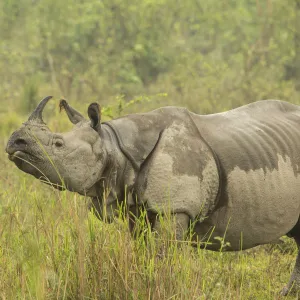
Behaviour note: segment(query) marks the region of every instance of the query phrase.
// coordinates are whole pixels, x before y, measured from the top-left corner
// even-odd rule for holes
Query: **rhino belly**
[[[231,244],[224,250],[237,250],[250,248],[262,244],[271,242],[288,233],[294,226],[299,218],[300,206],[300,177],[295,171],[289,158],[278,155],[278,168],[271,170],[258,169],[246,171],[236,167],[227,174],[227,184],[218,208],[206,219],[202,223],[196,224],[195,230],[199,240],[208,241],[206,248],[213,250],[220,250],[220,243],[218,237],[222,237],[225,241]]]

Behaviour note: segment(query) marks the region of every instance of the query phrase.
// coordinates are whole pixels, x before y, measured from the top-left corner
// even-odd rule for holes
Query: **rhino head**
[[[68,188],[66,189],[86,195],[95,196],[95,184],[100,180],[107,161],[107,154],[101,134],[100,113],[100,109],[98,103],[92,103],[88,108],[89,120],[85,119],[81,114],[67,104],[66,100],[61,100],[60,104],[60,108],[64,108],[70,120],[74,125],[71,131],[63,133],[53,133],[43,121],[42,113],[47,103],[52,97],[48,96],[41,101],[25,123],[16,131],[11,136],[8,142],[6,149],[10,160],[14,162],[19,169],[34,176],[46,183],[51,184],[60,189]]]

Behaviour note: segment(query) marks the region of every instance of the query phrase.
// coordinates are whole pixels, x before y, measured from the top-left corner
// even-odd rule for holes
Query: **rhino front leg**
[[[298,250],[298,252],[295,265],[291,276],[289,281],[287,285],[282,289],[281,294],[281,295],[285,296],[289,294],[289,293],[298,292],[300,291],[300,237],[294,237],[295,240],[297,244]]]
[[[171,213],[170,216],[170,220],[166,220],[163,216],[157,216],[154,223],[153,230],[154,230],[159,234],[157,235],[161,235],[163,230],[166,230],[171,229],[172,236],[174,236],[176,241],[181,241],[185,239],[185,235],[188,229],[190,221],[190,218],[187,214],[183,213]]]
[[[153,230],[157,233],[158,237],[163,239],[159,245],[156,249],[156,257],[160,259],[166,256],[166,253],[170,253],[167,249],[172,245],[170,244],[175,244],[175,247],[181,248],[181,243],[178,243],[178,241],[183,241],[186,233],[188,229],[190,221],[190,217],[184,213],[175,213],[170,215],[167,217],[162,215],[160,216],[156,216],[155,222],[153,225]],[[167,233],[167,240],[165,237]]]

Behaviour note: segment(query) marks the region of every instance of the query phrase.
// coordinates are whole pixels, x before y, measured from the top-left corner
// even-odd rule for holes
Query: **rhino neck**
[[[159,137],[160,132],[163,128],[164,124],[154,123],[151,117],[145,117],[139,124],[134,120],[130,119],[130,115],[122,118],[109,121],[101,124],[104,126],[102,126],[106,141],[105,142],[108,154],[108,161],[106,171],[102,176],[106,178],[106,174],[110,174],[115,173],[116,183],[118,186],[117,190],[122,191],[126,185],[129,193],[134,185],[138,173],[142,164],[155,146]]]
[[[105,166],[99,175],[99,179],[89,191],[88,196],[94,197],[102,199],[104,194],[108,205],[118,199],[120,201],[124,199],[125,191],[125,186],[129,187],[133,185],[136,172],[138,171],[138,165],[134,163],[133,159],[125,150],[125,154],[120,148],[120,143],[119,138],[120,138],[113,128],[105,123],[103,123],[101,127],[101,133],[100,133],[104,149],[107,156]]]
[[[160,133],[166,126],[165,122],[155,122],[154,118],[157,115],[146,114],[141,116],[137,115],[131,115],[121,118],[109,121],[110,122],[103,123],[110,132],[114,135],[117,146],[118,149],[129,162],[136,173],[140,170],[140,167],[147,157],[151,152],[157,142]],[[137,118],[140,116],[141,120]]]
[[[140,165],[138,161],[137,161],[135,157],[133,157],[129,150],[130,149],[127,149],[123,142],[123,140],[119,133],[119,131],[113,123],[112,123],[106,122],[108,123],[102,123],[108,126],[111,130],[115,138],[116,143],[120,150],[123,154],[128,160],[131,163],[132,167],[135,171],[139,171],[140,167]]]

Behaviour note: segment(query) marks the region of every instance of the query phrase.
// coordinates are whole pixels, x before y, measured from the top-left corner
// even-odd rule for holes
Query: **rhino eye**
[[[54,144],[57,148],[59,148],[63,146],[63,141],[61,140],[56,140]]]

